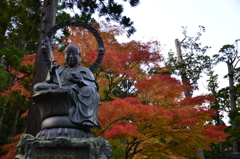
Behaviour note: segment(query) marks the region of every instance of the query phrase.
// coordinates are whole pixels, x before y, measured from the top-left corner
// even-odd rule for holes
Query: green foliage
[[[14,0],[2,0],[0,3],[1,12],[0,15],[0,48],[2,48],[13,45],[13,46],[17,47],[23,51],[26,52],[31,52],[36,51],[36,47],[37,47],[36,43],[38,38],[38,36],[37,36],[39,32],[38,30],[40,21],[40,1],[34,1],[20,0],[22,1]]]
[[[87,15],[83,13],[81,15],[77,14],[75,14],[72,16],[64,11],[63,12],[57,13],[56,19],[56,23],[60,23],[65,21],[69,21],[73,19],[81,22],[90,23],[92,19],[93,18],[89,15]]]
[[[210,103],[210,108],[214,109],[218,112],[216,116],[213,117],[213,124],[218,125],[225,125],[223,118],[224,117],[221,112],[229,112],[230,109],[229,104],[229,88],[225,88],[219,89],[218,80],[218,74],[214,74],[214,71],[211,71],[207,74],[209,77],[208,81],[207,79],[208,85],[208,89],[215,97],[215,101],[214,103]],[[212,150],[210,151],[204,151],[204,153],[205,159],[209,159],[216,158],[220,156],[225,156],[231,153],[232,153],[232,136],[229,136],[226,141],[218,144],[212,144],[211,147]],[[227,133],[231,133],[231,128],[229,127],[224,131]]]
[[[19,115],[24,113],[28,107],[29,105],[29,103],[25,101],[25,98],[21,95],[19,91],[14,91],[8,96],[0,96],[0,104],[1,116],[3,119],[2,126],[1,124],[0,139],[0,145],[4,145],[12,142],[8,140],[8,137],[12,137],[25,131],[26,119],[27,118],[20,118],[18,115],[17,118],[18,118],[16,127],[14,129],[14,118],[16,118],[17,112],[18,111],[19,111]],[[0,155],[1,157],[4,153],[0,151]],[[3,111],[4,107],[6,109]]]
[[[21,65],[20,65],[22,61],[21,58],[23,57],[24,53],[17,48],[12,46],[8,46],[10,47],[0,49],[0,55],[1,59],[0,64],[0,82],[1,80],[0,87],[0,91],[1,91],[9,89],[12,84],[12,78],[9,72],[11,71],[11,67],[14,66],[16,70],[17,69],[20,69]]]
[[[170,69],[171,73],[174,73],[181,76],[182,80],[189,80],[187,84],[188,84],[197,88],[197,80],[201,77],[201,73],[205,72],[209,76],[208,85],[208,89],[215,97],[215,102],[209,104],[210,108],[215,109],[218,113],[216,117],[214,115],[212,123],[218,125],[225,124],[223,120],[223,113],[221,112],[229,113],[230,118],[233,119],[230,124],[240,125],[240,116],[238,108],[239,102],[237,108],[232,111],[230,110],[233,108],[231,100],[235,99],[237,103],[239,94],[239,72],[240,68],[236,66],[239,60],[238,49],[238,44],[239,40],[235,40],[235,45],[225,45],[220,49],[219,54],[213,55],[212,59],[211,57],[205,55],[206,51],[211,47],[201,47],[200,37],[202,32],[206,31],[204,27],[200,26],[201,31],[197,33],[197,36],[193,38],[186,35],[186,29],[182,32],[186,36],[180,43],[181,48],[183,53],[182,54],[183,62],[179,62],[173,52],[170,52],[166,64]],[[233,150],[231,142],[235,140],[239,141],[239,127],[229,128],[225,131],[231,134],[231,137],[228,137],[226,142],[218,144],[211,144],[212,151],[207,151],[204,153],[206,159],[209,158],[210,159],[230,154]],[[225,77],[228,77],[232,84],[227,87],[219,89],[218,80],[218,75],[212,71],[213,66],[214,66],[220,62],[224,62],[227,63],[229,72]]]
[[[21,50],[14,46],[10,46],[5,48],[0,49],[0,57],[2,57],[2,65],[5,66],[13,66],[17,68],[19,68],[22,61],[21,58],[23,58],[24,54]]]
[[[58,13],[56,16],[56,23],[60,23],[64,21],[68,21],[72,19],[71,18],[70,14],[69,14],[65,12],[61,12],[63,13]]]
[[[213,104],[211,104],[211,106],[220,112],[221,111],[227,112],[230,119],[231,128],[230,126],[226,132],[232,135],[228,138],[226,142],[225,142],[220,145],[216,145],[212,147],[214,152],[211,154],[218,153],[219,151],[219,155],[229,154],[233,152],[235,153],[236,152],[236,148],[232,147],[232,142],[240,142],[240,135],[239,137],[240,131],[240,115],[239,110],[240,110],[238,101],[239,99],[239,73],[240,67],[238,67],[239,58],[238,51],[238,42],[240,41],[239,39],[235,41],[235,44],[229,44],[225,45],[219,50],[219,54],[217,54],[213,55],[213,64],[215,65],[221,62],[223,62],[227,64],[228,73],[223,77],[228,78],[229,82],[229,86],[221,89],[217,91],[218,85],[216,82],[217,78],[217,75],[213,75],[213,73],[210,74],[209,84],[208,87],[210,91],[214,94],[216,98],[216,102]],[[216,124],[220,123],[222,117],[219,113],[218,118],[218,122],[216,118]],[[216,157],[218,156],[213,156]]]
[[[231,123],[235,125],[236,125],[236,127],[232,127],[229,131],[230,135],[231,133],[230,141],[234,141],[235,140],[239,142],[240,142],[240,108],[238,108],[240,107],[236,108],[233,110],[229,112],[229,116],[232,120]]]
[[[229,86],[223,89],[228,96],[228,100],[225,95],[225,98],[228,102],[229,99],[229,116],[231,120],[230,122],[232,128],[228,130],[231,135],[232,136],[228,139],[233,142],[240,142],[240,135],[239,137],[240,129],[240,117],[239,110],[240,110],[238,101],[239,99],[239,72],[240,68],[238,64],[240,60],[238,44],[239,46],[239,39],[237,39],[234,44],[229,44],[225,45],[219,50],[219,54],[217,54],[213,55],[215,65],[216,64],[220,63],[218,62],[223,62],[227,64],[228,74],[224,77],[228,77],[229,82]],[[233,150],[235,154],[236,153],[238,148],[233,146]]]
[[[210,91],[215,97],[215,102],[210,104],[210,108],[214,109],[219,112],[218,113],[217,116],[213,117],[213,123],[215,123],[217,125],[223,125],[225,124],[223,120],[223,115],[219,113],[223,111],[226,112],[228,112],[230,108],[229,107],[229,100],[228,89],[224,88],[223,88],[219,90],[218,79],[218,74],[214,74],[214,71],[211,71],[207,74],[209,77],[208,81],[207,79],[208,85],[208,91]]]
[[[18,75],[17,71],[33,74],[33,70],[32,66],[21,66],[23,56],[27,53],[31,53],[36,52],[37,48],[37,43],[38,39],[40,18],[41,10],[41,5],[40,1],[16,0],[2,0],[0,3],[0,7],[1,11],[0,16],[0,82],[0,116],[1,120],[0,135],[0,145],[3,145],[12,141],[7,141],[7,137],[21,133],[25,130],[26,119],[20,118],[18,116],[25,112],[28,107],[28,103],[25,97],[19,89],[19,91],[15,91],[9,94],[11,88],[16,82],[15,80]],[[0,156],[2,156],[3,152],[0,152]]]
[[[134,27],[133,28],[133,23],[129,17],[125,16],[122,15],[123,11],[123,4],[118,3],[113,0],[107,1],[109,0],[97,0],[99,1],[93,0],[87,0],[89,1],[83,0],[68,0],[64,1],[61,1],[59,6],[57,7],[60,11],[67,8],[71,10],[73,10],[73,9],[75,5],[81,12],[81,16],[77,15],[76,19],[80,18],[81,21],[85,22],[89,22],[91,18],[94,13],[98,13],[99,17],[104,17],[108,21],[113,21],[118,23],[123,26],[126,30],[127,31],[127,35],[130,36],[136,31]],[[140,1],[138,0],[128,0],[129,4],[133,7],[137,6],[138,5]],[[128,1],[124,0],[124,3]]]
[[[199,26],[200,30],[197,34],[196,37],[190,37],[186,35],[186,28],[184,28],[183,33],[185,37],[180,43],[181,51],[182,49],[182,54],[183,62],[179,61],[172,51],[169,52],[167,62],[166,60],[165,65],[171,69],[171,72],[177,75],[181,76],[181,77],[183,81],[187,80],[188,84],[189,85],[194,87],[194,89],[198,89],[198,85],[197,82],[200,78],[202,73],[209,70],[211,67],[211,60],[209,56],[205,55],[206,51],[211,47],[206,46],[202,47],[201,45],[200,38],[205,29],[203,26]]]
[[[130,79],[123,79],[121,84],[116,85],[114,89],[113,89],[111,93],[116,97],[121,98],[132,97],[136,96],[133,94],[137,91],[136,90],[134,87],[134,81]]]
[[[219,54],[217,54],[213,55],[213,58],[214,64],[218,64],[219,62],[223,62],[227,63],[228,67],[228,74],[224,77],[233,77],[233,82],[237,82],[239,79],[239,73],[240,67],[237,65],[240,59],[240,57],[238,53],[239,52],[238,47],[240,39],[236,39],[238,40],[235,40],[235,44],[229,44],[225,45],[219,50]]]
[[[112,159],[124,159],[125,157],[123,154],[127,153],[126,152],[124,145],[123,145],[121,140],[119,139],[114,140],[110,139],[107,141],[109,141],[111,146],[112,152]]]
[[[211,159],[218,158],[223,156],[225,157],[232,153],[232,143],[229,139],[229,137],[226,141],[218,144],[212,144],[211,147],[212,150],[210,151],[204,151],[204,155],[205,159]]]
[[[0,64],[0,82],[1,80],[0,85],[0,91],[5,90],[6,90],[8,85],[9,85],[10,75],[4,68],[3,65]]]
[[[240,112],[240,108],[235,108],[235,109],[230,111],[229,113],[229,117],[233,119],[234,119],[240,115],[239,110]]]

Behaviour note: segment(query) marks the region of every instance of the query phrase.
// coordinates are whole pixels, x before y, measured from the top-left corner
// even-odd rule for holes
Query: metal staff
[[[50,44],[49,39],[50,38],[46,37],[48,47],[51,60],[50,59],[51,63],[57,62],[54,60],[54,58],[51,48],[52,48]],[[58,71],[59,70],[55,69],[55,72],[60,89],[61,87],[62,89],[62,84],[59,76]]]

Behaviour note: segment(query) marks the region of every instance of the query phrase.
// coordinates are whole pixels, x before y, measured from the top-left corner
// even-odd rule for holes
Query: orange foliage
[[[1,147],[3,151],[7,151],[9,152],[5,155],[3,157],[2,155],[0,159],[13,159],[17,154],[16,147],[18,143],[18,142],[20,139],[21,135],[25,134],[24,133],[17,135],[14,137],[10,137],[7,139],[15,141],[10,144],[5,145]]]
[[[24,118],[28,116],[29,109],[28,109],[19,117]]]
[[[25,66],[34,65],[35,63],[36,54],[34,53],[35,54],[30,54],[24,55],[22,65]]]
[[[111,130],[109,130],[106,132],[104,137],[107,138],[115,139],[124,138],[128,138],[129,136],[136,137],[140,136],[140,134],[137,130],[136,127],[131,124],[125,125],[125,124],[123,125],[117,125],[113,126]]]
[[[33,72],[33,67],[35,62],[35,58],[36,54],[29,54],[24,56],[22,60],[21,67],[17,69],[18,68],[11,67],[11,75],[15,77],[13,83],[13,84],[10,89],[10,90],[1,91],[0,93],[1,97],[2,95],[6,96],[10,96],[12,91],[19,91],[21,95],[25,97],[25,102],[29,101],[31,89]],[[8,138],[11,142],[10,144],[4,145],[1,147],[3,151],[8,151],[8,153],[0,158],[1,159],[12,159],[17,155],[16,146],[22,134],[20,134],[14,137],[10,137]],[[27,117],[28,111],[28,110],[23,114],[22,113],[21,117]],[[10,104],[12,101],[16,101],[15,96],[12,96],[10,100]]]
[[[17,69],[13,67],[11,68],[11,72],[10,72],[15,78],[13,84],[13,85],[10,90],[13,91],[19,91],[21,95],[25,96],[26,97],[26,101],[29,101],[30,96],[30,92],[32,92],[28,89],[31,88],[32,80],[33,76],[32,72],[28,72],[31,70],[32,70],[35,62],[35,58],[36,54],[26,54],[28,55],[24,55],[22,65],[21,63],[22,67],[21,69]]]
[[[202,148],[208,150],[211,143],[218,143],[225,140],[225,139],[229,135],[222,132],[227,127],[223,126],[208,125],[206,122],[211,121],[211,116],[215,113],[211,110],[207,109],[196,109],[188,106],[184,107],[172,108],[165,109],[162,107],[158,107],[151,105],[144,105],[139,102],[136,102],[136,98],[126,98],[124,99],[116,99],[111,102],[104,102],[99,110],[99,118],[103,128],[103,132],[98,133],[106,138],[115,139],[120,139],[124,138],[130,145],[138,142],[142,144],[136,149],[143,149],[141,152],[142,155],[152,156],[154,159],[154,155],[165,156],[167,151],[169,156],[173,155],[179,157],[184,157],[197,156],[195,149]],[[153,151],[152,147],[154,147],[154,153],[150,154],[148,153]],[[160,138],[163,142],[158,142]]]
[[[224,141],[228,134],[222,133],[226,126],[217,126],[208,124],[212,117],[216,112],[206,107],[209,103],[214,102],[214,97],[205,95],[194,97],[184,97],[184,92],[193,88],[181,84],[181,82],[167,74],[161,74],[161,72],[165,72],[166,68],[160,67],[160,63],[163,59],[160,53],[161,50],[159,41],[152,41],[145,43],[137,41],[133,41],[121,44],[116,41],[115,36],[123,34],[124,31],[117,26],[111,26],[101,23],[100,34],[104,42],[106,51],[105,56],[95,76],[100,88],[99,93],[103,102],[99,109],[99,120],[103,128],[102,130],[93,129],[96,135],[100,135],[108,139],[122,139],[125,147],[127,156],[135,158],[164,158],[181,159],[193,157],[197,157],[197,148],[208,150],[211,143],[218,143]],[[81,53],[81,64],[89,68],[95,61],[97,56],[97,44],[95,39],[92,34],[83,29],[76,27],[68,27],[67,30],[71,33],[63,41],[64,44],[73,44],[79,46]],[[22,74],[13,69],[12,73],[16,73],[16,85],[12,88],[15,90],[21,90],[26,96],[30,95],[21,87],[22,83],[17,79],[24,78],[26,74]],[[55,58],[59,61],[58,64],[63,65],[64,61],[64,57],[62,52],[58,52],[58,47],[54,45],[53,50]],[[156,70],[158,74],[148,73],[152,69]],[[30,64],[28,60],[24,65]]]
[[[161,72],[166,72],[168,68],[160,67],[160,63],[163,59],[160,53],[161,49],[158,41],[151,41],[146,43],[135,41],[119,44],[114,36],[120,35],[124,32],[116,26],[111,27],[104,23],[100,27],[100,34],[104,42],[106,51],[105,56],[98,71],[96,72],[95,77],[100,87],[99,93],[103,102],[99,109],[99,120],[102,125],[103,129],[99,130],[94,129],[95,133],[109,139],[125,139],[126,155],[136,158],[157,158],[155,156],[169,158],[182,158],[198,157],[196,150],[200,148],[208,151],[210,143],[218,143],[224,141],[228,134],[222,133],[226,126],[217,126],[208,124],[212,117],[216,112],[206,107],[209,103],[214,102],[214,97],[210,95],[205,95],[194,97],[184,97],[184,92],[193,88],[181,84],[181,82],[167,74],[161,74]],[[72,34],[63,39],[63,44],[73,44],[78,46],[81,51],[81,65],[89,67],[95,62],[97,55],[97,44],[95,39],[87,30],[74,27],[69,28],[65,28]],[[63,54],[55,51],[59,61],[63,62]],[[123,93],[126,96],[118,96],[115,89]],[[159,74],[154,74],[148,73],[152,69],[156,70]],[[126,81],[132,83],[126,86]]]
[[[0,92],[0,96],[7,96],[12,92],[9,90],[4,90]]]
[[[154,104],[154,105],[166,107],[172,106],[177,102],[182,99],[183,99],[183,91],[187,89],[191,89],[189,88],[191,87],[182,85],[181,84],[178,80],[173,78],[169,75],[163,75],[159,74],[157,75],[153,75],[149,78],[147,78],[143,80],[139,80],[137,84],[135,85],[138,90],[138,97],[143,100],[147,101]]]
[[[103,130],[97,133],[100,135],[108,139],[125,139],[128,146],[140,143],[135,149],[140,151],[141,155],[154,158],[154,156],[164,156],[168,158],[171,156],[182,157],[186,157],[197,156],[196,149],[200,148],[208,150],[211,143],[218,143],[224,141],[228,135],[222,131],[227,127],[223,126],[208,125],[207,122],[211,120],[211,116],[216,113],[211,109],[195,108],[188,105],[180,107],[171,107],[165,108],[152,105],[143,105],[140,101],[133,97],[132,98],[116,99],[110,102],[104,102],[99,109],[99,119],[102,124]],[[202,100],[202,104],[207,101]],[[198,100],[195,105],[199,104]]]

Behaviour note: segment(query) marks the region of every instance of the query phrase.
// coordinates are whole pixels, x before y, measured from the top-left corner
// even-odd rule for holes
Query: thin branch
[[[106,128],[102,130],[101,133],[100,133],[97,135],[95,136],[100,136],[101,135],[113,124],[119,121],[120,120],[124,119],[125,118],[127,117],[121,117],[117,119],[112,122],[106,127],[104,127]],[[132,115],[127,116],[130,117]]]

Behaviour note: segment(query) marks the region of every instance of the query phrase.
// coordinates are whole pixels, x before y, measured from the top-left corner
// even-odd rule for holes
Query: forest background
[[[200,27],[200,31],[194,38],[190,38],[185,34],[186,40],[182,44],[184,58],[192,54],[197,55],[193,58],[187,58],[183,60],[191,60],[192,67],[184,65],[184,63],[179,63],[172,53],[163,63],[162,46],[158,41],[150,40],[144,41],[138,40],[122,43],[115,39],[121,35],[128,35],[132,34],[131,30],[127,32],[117,25],[116,27],[99,21],[100,26],[92,19],[83,14],[79,16],[74,16],[78,20],[90,22],[95,28],[100,30],[101,35],[105,41],[107,57],[111,57],[111,62],[107,58],[103,61],[103,65],[96,75],[96,79],[99,81],[101,98],[103,105],[100,109],[99,113],[107,112],[103,115],[100,115],[104,129],[101,131],[96,130],[96,134],[100,134],[106,138],[110,139],[114,149],[113,157],[117,158],[122,155],[125,158],[139,157],[144,158],[156,156],[171,158],[178,157],[197,157],[196,149],[214,150],[212,151],[206,151],[205,156],[211,158],[217,155],[225,155],[230,154],[233,150],[230,142],[238,140],[238,127],[231,131],[226,129],[232,136],[228,138],[227,142],[216,144],[225,139],[228,135],[222,133],[224,126],[212,126],[207,124],[224,125],[223,118],[219,112],[223,111],[230,112],[231,108],[228,103],[230,91],[227,87],[222,90],[218,90],[216,76],[212,71],[213,65],[207,65],[198,69],[202,62],[206,62],[206,64],[216,64],[221,61],[226,62],[229,57],[239,57],[235,54],[237,49],[230,44],[222,49],[223,56],[218,57],[214,55],[214,59],[205,55],[209,48],[200,46],[201,31],[204,31],[205,27]],[[11,3],[2,2],[6,10],[1,19],[1,33],[2,37],[1,56],[2,60],[1,77],[1,126],[1,141],[3,144],[12,143],[3,147],[3,150],[9,150],[8,156],[14,154],[14,145],[13,139],[18,139],[19,135],[7,141],[7,137],[12,137],[25,131],[26,125],[26,119],[18,117],[22,114],[26,116],[25,112],[29,106],[29,99],[34,68],[34,59],[37,46],[38,30],[41,19],[40,13],[43,6],[39,4],[11,1]],[[83,43],[86,48],[82,48],[83,52],[87,55],[85,61],[81,61],[85,65],[90,65],[96,54],[94,40],[83,30],[83,34],[79,35],[80,39],[75,39],[79,43]],[[218,97],[214,104],[213,96],[205,94],[196,97],[184,96],[189,91],[191,95],[198,86],[196,82],[204,70],[209,77],[209,90]],[[238,94],[237,85],[238,74],[234,74],[238,69],[237,67],[229,73],[234,76],[234,90],[236,107],[238,106],[237,101]],[[69,33],[81,32],[76,28],[67,28],[64,37],[68,39],[74,39]],[[57,13],[57,23],[66,20],[70,20],[70,16],[64,13]],[[232,117],[237,127],[238,125],[238,111],[234,111]],[[183,84],[171,76],[174,73],[178,73],[179,77],[183,79]],[[61,54],[62,46],[54,47],[57,56]],[[69,43],[62,36],[58,39],[64,44]],[[118,110],[115,108],[121,108],[117,114],[112,114],[111,110]],[[215,111],[207,109],[206,106],[213,107]],[[138,4],[137,1],[132,1],[133,6]],[[146,116],[142,115],[147,112],[150,114]],[[211,119],[215,112],[217,116]],[[182,145],[186,140],[188,141],[186,145]],[[206,142],[199,142],[206,138]],[[154,145],[155,149],[148,149]],[[191,76],[193,71],[196,76]],[[226,52],[230,47],[230,53]],[[13,128],[8,126],[13,124]],[[20,10],[22,14],[18,14]],[[116,60],[112,63],[112,59]],[[160,125],[158,121],[162,121]],[[176,150],[176,147],[181,148]],[[194,68],[198,70],[191,70]]]

